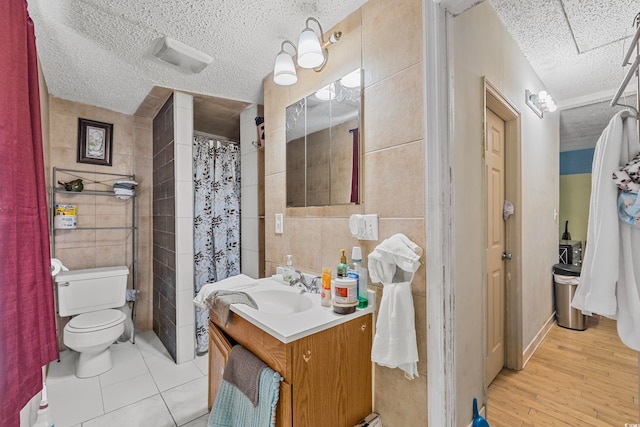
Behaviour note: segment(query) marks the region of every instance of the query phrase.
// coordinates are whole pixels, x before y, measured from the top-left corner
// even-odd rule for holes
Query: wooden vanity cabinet
[[[372,315],[368,314],[287,344],[283,343],[237,315],[233,315],[224,327],[215,314],[211,312],[209,362],[209,408],[211,408],[222,380],[222,372],[232,346],[236,343],[243,345],[285,378],[281,383],[276,416],[276,427],[313,427],[318,426],[351,427],[372,411],[372,367],[370,357],[372,341]]]

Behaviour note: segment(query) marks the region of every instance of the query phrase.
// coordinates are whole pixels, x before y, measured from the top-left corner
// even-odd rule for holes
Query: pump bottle
[[[348,269],[346,257],[345,253],[346,251],[345,249],[341,249],[340,252],[341,252],[340,261],[337,266],[337,276],[338,278],[342,278],[347,277],[347,269]]]
[[[283,281],[287,283],[287,284],[293,279],[293,275],[295,271],[293,267],[292,260],[292,255],[287,255],[287,263],[285,267],[283,269]]]

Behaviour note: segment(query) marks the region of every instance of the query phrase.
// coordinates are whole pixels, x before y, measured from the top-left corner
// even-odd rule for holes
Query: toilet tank
[[[60,272],[55,278],[58,291],[58,310],[60,316],[70,316],[104,309],[121,307],[125,304],[127,284],[127,278],[130,270],[125,266],[116,266]]]

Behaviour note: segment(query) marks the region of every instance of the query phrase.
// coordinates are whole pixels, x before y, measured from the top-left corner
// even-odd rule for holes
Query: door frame
[[[523,368],[522,298],[522,214],[520,210],[522,206],[521,187],[521,117],[520,113],[513,103],[494,85],[484,76],[483,80],[484,92],[483,125],[483,144],[485,144],[486,132],[486,110],[490,110],[501,118],[505,123],[505,198],[513,203],[515,207],[514,215],[507,220],[505,226],[505,250],[513,256],[505,265],[505,366],[510,369],[519,370]],[[486,299],[488,283],[483,283],[485,300],[483,327],[484,331],[485,377],[486,383],[486,357],[487,353],[486,342],[487,329],[486,320]],[[486,276],[486,258],[483,267],[483,275]],[[486,391],[489,384],[485,384]]]

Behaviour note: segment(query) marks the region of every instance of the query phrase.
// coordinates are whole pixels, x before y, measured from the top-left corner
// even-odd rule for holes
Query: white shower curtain
[[[240,159],[239,144],[227,141],[223,141],[200,135],[195,135],[193,144],[194,160],[194,242],[195,293],[199,291],[204,284],[217,281],[240,274]],[[208,328],[209,312],[196,307],[196,352],[200,355],[208,352]]]

